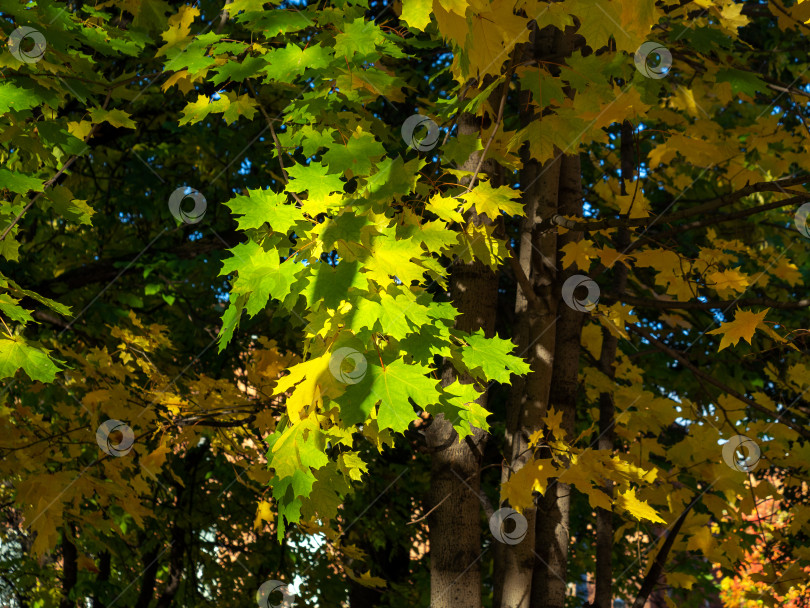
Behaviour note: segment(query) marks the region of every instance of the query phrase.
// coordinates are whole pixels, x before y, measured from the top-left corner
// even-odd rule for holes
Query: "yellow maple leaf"
[[[718,352],[729,346],[736,345],[739,340],[743,339],[750,344],[754,333],[757,327],[764,319],[770,309],[768,308],[759,313],[740,309],[735,312],[735,317],[734,321],[724,323],[719,327],[706,333],[723,335],[722,336]]]
[[[712,532],[710,518],[708,515],[691,513],[685,523],[682,532],[683,535],[689,537],[687,541],[687,549],[700,551],[706,553],[713,543]]]
[[[552,459],[531,459],[523,467],[511,475],[508,481],[501,486],[501,498],[508,501],[512,507],[519,511],[534,506],[533,491],[545,493],[548,483],[548,479],[557,475],[557,471],[552,465]]]
[[[572,265],[576,265],[578,270],[587,272],[591,265],[591,260],[597,256],[598,252],[594,247],[592,241],[586,239],[582,239],[578,241],[573,241],[568,243],[559,250],[563,253],[562,266],[564,270]]]
[[[666,523],[647,502],[639,499],[636,495],[636,489],[630,488],[624,492],[620,492],[617,501],[618,505],[637,519],[644,519],[656,523]]]
[[[720,19],[722,27],[732,30],[733,35],[736,35],[736,29],[748,25],[749,21],[748,17],[741,13],[743,6],[744,5],[731,2],[724,6],[720,14]]]
[[[617,196],[616,201],[619,206],[620,213],[625,214],[629,214],[629,218],[633,219],[649,217],[650,213],[649,210],[650,204],[648,199],[640,191],[635,194],[629,194],[625,196]]]
[[[736,269],[727,269],[723,271],[717,271],[707,274],[706,278],[708,286],[712,288],[722,297],[733,297],[737,294],[745,292],[750,285],[749,276]]]
[[[596,252],[602,263],[608,268],[610,268],[618,262],[622,263],[626,266],[630,266],[627,262],[633,259],[634,255],[625,255],[608,246],[604,246]]]
[[[591,128],[596,129],[601,129],[615,123],[620,123],[628,119],[634,119],[647,113],[651,106],[641,100],[640,91],[633,87],[624,92],[618,85],[614,85],[614,97],[600,104],[599,108],[594,110],[581,112],[580,117],[592,123]]]
[[[387,584],[385,580],[379,577],[372,576],[369,570],[359,576],[354,575],[351,569],[347,567],[346,571],[351,579],[365,587],[376,588],[384,588]]]
[[[787,282],[791,286],[796,286],[801,282],[802,276],[795,264],[783,258],[781,258],[778,263],[769,270],[772,275]]]
[[[528,40],[530,31],[527,26],[529,17],[515,15],[513,11],[514,0],[494,0],[489,6],[489,11],[471,14],[471,24],[464,47],[469,61],[469,75],[482,78],[487,74],[499,74],[503,63],[507,60],[514,46]]]
[[[170,450],[169,446],[165,443],[158,446],[155,450],[144,456],[140,460],[140,464],[148,474],[154,478],[155,476],[155,471],[159,470],[163,465]]]
[[[262,500],[258,505],[256,515],[252,529],[257,530],[261,528],[265,522],[272,522],[274,519],[274,515],[272,511],[270,501]]]
[[[562,428],[563,411],[558,411],[551,406],[543,420],[546,426],[556,439],[561,439],[567,434]]]
[[[598,359],[601,351],[603,336],[600,326],[591,322],[583,328],[581,336],[581,343],[591,354],[594,358]]]
[[[402,5],[401,19],[410,27],[423,31],[430,21],[430,17],[432,6],[432,0],[403,0]]]
[[[200,9],[187,5],[182,5],[179,9],[177,13],[168,19],[169,29],[162,33],[161,36],[166,44],[158,50],[156,56],[160,56],[165,55],[167,50],[175,46],[189,36],[191,25],[195,17],[200,15]]]

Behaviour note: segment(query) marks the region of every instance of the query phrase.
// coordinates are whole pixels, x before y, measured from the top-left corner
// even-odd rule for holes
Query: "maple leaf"
[[[552,464],[552,459],[531,459],[522,467],[512,474],[508,480],[501,487],[501,495],[503,500],[508,500],[510,505],[517,510],[523,510],[534,506],[533,492],[545,493],[550,478],[558,476],[559,472]]]
[[[470,191],[457,197],[467,202],[461,207],[465,212],[474,204],[478,214],[485,214],[491,219],[497,218],[501,212],[511,215],[524,215],[522,203],[514,201],[521,196],[520,192],[504,186],[493,188],[486,182],[481,182]]]
[[[318,44],[308,46],[304,49],[292,43],[283,47],[271,50],[261,60],[263,66],[261,70],[266,75],[266,79],[286,83],[292,83],[308,69],[317,69],[327,67],[333,56],[331,49],[327,49]]]
[[[371,248],[371,257],[366,260],[364,271],[368,277],[376,282],[382,287],[386,287],[393,283],[391,277],[395,277],[406,286],[410,286],[413,281],[421,281],[426,268],[413,261],[420,259],[424,254],[419,244],[410,239],[397,239],[393,233],[373,238]]]
[[[264,523],[271,523],[275,520],[272,510],[270,502],[265,500],[263,500],[258,503],[256,514],[253,525],[253,530],[258,530],[263,527]]]
[[[530,18],[515,15],[513,11],[514,0],[495,0],[487,5],[488,11],[474,12],[470,18],[472,27],[468,31],[464,46],[469,63],[469,74],[482,78],[487,74],[498,74],[512,47],[528,40],[529,32],[527,25]]]
[[[234,294],[247,296],[245,309],[250,317],[264,308],[270,296],[280,299],[287,295],[296,275],[303,267],[287,260],[282,264],[276,249],[266,251],[254,241],[240,244],[230,250],[234,256],[223,261],[223,266],[220,275],[226,275],[238,271],[238,278],[234,281],[232,290]]]
[[[423,31],[430,21],[431,10],[433,5],[433,0],[403,0],[402,6],[401,19],[410,27]]]
[[[593,242],[587,239],[579,239],[581,240],[571,241],[559,249],[564,254],[562,260],[562,266],[564,270],[572,265],[576,265],[577,269],[587,273],[591,265],[591,260],[598,256],[598,251],[593,247]]]
[[[472,334],[464,334],[457,332],[467,343],[461,350],[461,359],[466,367],[471,370],[482,368],[485,378],[494,380],[501,383],[508,383],[512,374],[526,374],[531,367],[526,362],[510,353],[515,347],[514,343],[509,340],[502,339],[497,336],[486,338],[482,329]]]
[[[452,423],[453,427],[456,431],[460,440],[474,433],[476,428],[487,431],[490,427],[487,421],[490,412],[477,401],[483,396],[474,383],[463,384],[457,381],[443,389],[438,404],[427,405],[425,410],[433,416],[441,414]]]
[[[765,317],[770,309],[768,308],[759,313],[738,309],[735,313],[734,321],[723,323],[720,327],[706,333],[722,336],[718,351],[721,351],[727,347],[736,345],[741,338],[751,344],[751,340],[759,324],[763,322]]]
[[[131,115],[124,111],[115,109],[111,110],[104,110],[100,108],[95,108],[90,111],[90,116],[94,123],[106,122],[114,127],[137,128],[136,123],[131,119]]]
[[[630,488],[627,490],[619,493],[617,500],[617,504],[637,519],[642,519],[650,521],[654,523],[666,523],[650,505],[646,502],[637,498],[635,489]]]
[[[416,417],[413,407],[410,403],[411,398],[420,408],[438,402],[439,394],[436,388],[437,381],[425,376],[431,372],[428,367],[418,364],[410,365],[399,359],[389,364],[384,368],[376,364],[370,364],[362,381],[352,385],[345,391],[344,398],[339,400],[341,419],[347,424],[359,424],[368,418],[375,404],[380,403],[377,418],[380,428],[386,428],[398,433],[404,432]]]
[[[304,219],[303,214],[295,205],[287,203],[287,196],[267,189],[247,190],[248,196],[238,196],[225,203],[235,215],[240,216],[236,220],[240,230],[260,228],[266,221],[274,231],[286,235],[296,223]]]
[[[458,212],[459,204],[455,198],[451,197],[443,197],[437,194],[430,198],[426,205],[426,208],[437,215],[441,219],[447,222],[463,222],[463,216]]]
[[[44,189],[43,180],[31,177],[24,174],[8,170],[4,168],[0,168],[0,184],[11,191],[19,194],[26,195],[29,191],[42,192]]]
[[[621,214],[628,214],[631,219],[648,217],[650,215],[649,210],[649,202],[640,190],[636,195],[629,194],[626,196],[617,196],[616,199]]]
[[[374,54],[376,45],[383,42],[384,38],[380,29],[375,23],[367,21],[362,17],[357,17],[354,21],[343,24],[344,31],[335,37],[335,53],[340,56],[344,56],[350,59],[356,54],[360,54],[361,58]]]
[[[737,294],[745,292],[750,285],[749,280],[749,276],[736,269],[726,269],[726,270],[712,272],[706,275],[707,285],[713,288],[723,298],[732,297]]]
[[[239,117],[243,116],[250,121],[257,112],[258,103],[249,95],[245,94],[237,96],[236,93],[230,92],[225,94],[229,102],[228,106],[223,113],[223,118],[226,124],[231,124],[236,121]]]
[[[60,371],[46,351],[29,344],[20,336],[11,336],[5,335],[0,338],[0,378],[9,378],[14,376],[18,369],[22,369],[32,380],[37,380],[41,382],[53,382],[56,374]]]
[[[290,192],[298,193],[307,192],[313,203],[324,201],[331,192],[343,192],[344,183],[338,175],[329,172],[329,168],[321,163],[312,162],[308,165],[295,164],[287,169],[287,173],[291,177],[286,189]]]
[[[10,111],[18,111],[28,109],[36,106],[40,103],[35,95],[30,90],[24,89],[8,82],[2,82],[0,85],[0,114],[4,114]]]
[[[155,57],[158,57],[166,54],[167,50],[175,46],[189,36],[191,28],[191,24],[195,17],[199,16],[200,12],[198,8],[188,5],[182,5],[176,14],[168,18],[169,29],[163,32],[161,36],[165,42],[164,46],[157,50]]]
[[[323,160],[332,172],[344,172],[350,169],[353,175],[367,175],[371,172],[372,162],[378,159],[384,154],[385,150],[381,143],[376,140],[372,134],[364,132],[358,127],[356,132],[348,140],[345,145],[331,144],[328,151],[322,156]]]

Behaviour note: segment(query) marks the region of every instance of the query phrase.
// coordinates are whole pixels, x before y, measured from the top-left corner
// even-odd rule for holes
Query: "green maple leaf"
[[[329,50],[318,44],[310,46],[302,50],[299,46],[291,43],[283,47],[268,52],[263,58],[265,64],[261,71],[266,74],[267,79],[285,83],[293,83],[297,77],[303,74],[308,69],[319,69],[326,68],[334,58]]]
[[[100,108],[96,108],[89,111],[91,119],[95,123],[107,122],[114,127],[122,127],[135,129],[137,126],[128,113],[118,109],[108,110],[104,110]]]
[[[211,56],[207,55],[207,47],[214,42],[218,41],[222,36],[217,36],[211,41],[210,33],[195,38],[192,42],[185,46],[181,45],[172,48],[167,51],[167,56],[169,59],[164,66],[164,71],[178,71],[185,68],[191,74],[195,74],[215,64],[216,60]]]
[[[28,310],[18,306],[19,300],[12,298],[8,293],[0,294],[0,310],[8,317],[12,320],[19,323],[25,324],[33,320]]]
[[[254,229],[261,228],[266,221],[275,232],[287,235],[297,222],[304,220],[303,213],[293,204],[287,203],[287,195],[269,190],[257,189],[248,191],[248,196],[238,196],[225,203],[235,215],[243,216],[236,219],[240,230]]]
[[[520,192],[505,186],[501,186],[493,189],[488,182],[481,182],[470,191],[457,197],[467,202],[461,207],[466,212],[473,204],[479,214],[485,214],[492,219],[497,218],[502,211],[508,215],[523,215],[523,204],[512,199],[520,199]]]
[[[398,343],[399,349],[415,362],[426,365],[430,365],[436,356],[445,357],[451,356],[450,341],[450,334],[447,328],[434,325],[427,325],[422,327],[418,333],[410,333]]]
[[[731,84],[732,91],[735,95],[741,92],[751,97],[755,97],[757,92],[768,92],[768,84],[751,72],[727,68],[718,71],[716,77],[718,83],[727,82]]]
[[[431,253],[440,253],[445,249],[459,243],[459,236],[456,231],[448,229],[446,222],[440,220],[430,221],[417,226],[411,225],[404,228],[399,231],[399,235],[403,238],[410,238],[424,244],[426,250]]]
[[[55,301],[40,295],[35,292],[22,288],[15,282],[0,275],[4,281],[7,281],[8,285],[15,294],[19,296],[25,295],[39,302],[63,316],[67,316],[71,314],[71,308]]]
[[[227,124],[233,123],[241,116],[245,116],[248,120],[252,120],[257,111],[258,104],[250,95],[246,94],[238,96],[234,92],[229,92],[225,94],[230,103],[223,113],[223,118]]]
[[[303,127],[287,130],[278,134],[279,140],[282,145],[287,148],[302,146],[304,155],[308,157],[315,155],[318,150],[322,148],[328,148],[334,144],[334,135],[336,130],[329,128],[318,130],[311,125],[304,125]]]
[[[530,366],[517,356],[510,354],[516,346],[509,340],[502,339],[497,336],[490,338],[485,337],[482,329],[473,334],[465,334],[461,332],[453,332],[463,337],[468,345],[461,348],[461,360],[470,371],[480,368],[483,372],[483,380],[493,380],[500,383],[508,383],[512,374],[524,374],[529,372]]]
[[[33,380],[48,383],[53,382],[59,369],[44,350],[30,345],[21,337],[4,335],[0,340],[0,379],[13,377],[20,368]]]
[[[483,145],[478,134],[475,133],[471,134],[460,134],[449,139],[446,143],[441,146],[444,158],[449,161],[454,163],[458,166],[463,165],[469,158],[472,153],[479,150],[483,150]]]
[[[297,193],[308,192],[308,196],[316,200],[325,198],[332,192],[343,191],[344,183],[339,176],[330,172],[329,168],[319,163],[312,162],[308,165],[295,164],[286,170],[291,179],[287,186],[287,191]]]
[[[332,249],[337,241],[342,241],[348,243],[353,243],[362,242],[364,234],[368,231],[369,221],[368,217],[364,215],[357,215],[354,211],[346,210],[335,217],[324,222],[323,228],[320,236],[324,249]]]
[[[229,80],[236,82],[241,82],[248,78],[253,76],[266,66],[267,61],[263,56],[255,57],[247,56],[241,62],[235,61],[230,61],[221,66],[214,68],[215,76],[208,78],[214,84],[219,84]]]
[[[322,159],[329,167],[331,171],[341,173],[350,169],[353,175],[367,175],[371,172],[372,160],[382,156],[385,152],[384,147],[369,133],[362,132],[350,138],[345,145],[332,144],[328,151],[324,153]]]
[[[58,185],[50,189],[42,201],[42,205],[44,209],[53,208],[56,214],[61,217],[66,217],[72,221],[81,224],[92,225],[92,215],[96,212],[86,204],[85,200],[76,200],[70,190],[64,186]]]
[[[366,187],[366,192],[375,201],[387,201],[392,198],[397,198],[408,194],[414,191],[418,178],[418,172],[426,162],[423,158],[416,158],[406,163],[398,157],[394,159],[386,158],[377,164],[377,172],[369,177]]]
[[[234,256],[223,261],[222,276],[238,271],[238,277],[232,286],[231,294],[237,296],[244,295],[248,296],[245,307],[246,312],[251,317],[264,308],[270,298],[283,299],[289,291],[297,272],[303,267],[295,264],[290,259],[281,264],[277,249],[266,251],[253,240],[238,245],[230,250]]]
[[[357,262],[341,261],[335,268],[324,262],[321,262],[308,267],[308,273],[306,277],[307,285],[300,293],[306,298],[309,307],[314,308],[317,302],[322,301],[327,308],[336,309],[342,301],[347,299],[358,290],[364,291],[368,289],[368,282],[360,272]]]
[[[385,367],[369,363],[363,381],[349,387],[339,401],[341,419],[347,424],[356,424],[365,422],[375,404],[379,403],[377,418],[380,429],[388,428],[396,432],[404,432],[416,415],[409,399],[413,399],[416,404],[423,407],[438,400],[439,394],[436,388],[438,381],[427,377],[431,370],[426,366],[417,364],[409,365],[398,359]]]
[[[31,190],[41,193],[44,189],[44,182],[36,178],[30,177],[21,173],[10,171],[4,168],[0,168],[0,188],[5,188],[13,192],[20,194],[25,195]]]
[[[317,472],[316,479],[308,496],[308,500],[304,501],[301,510],[302,516],[307,519],[317,516],[327,521],[335,518],[343,501],[343,496],[351,490],[343,474],[338,468],[337,463],[331,462]]]
[[[265,0],[233,0],[228,5],[227,9],[230,14],[237,16],[237,22],[243,15],[239,13],[261,13],[264,9]]]
[[[451,423],[458,434],[460,440],[473,433],[473,427],[486,431],[490,428],[486,419],[491,413],[475,401],[483,395],[474,384],[462,384],[457,381],[444,388],[438,404],[429,406],[425,409],[432,415],[442,413]]]
[[[214,100],[204,95],[199,94],[196,101],[188,103],[183,111],[183,116],[179,121],[179,125],[193,124],[202,120],[207,117],[210,113],[221,113],[228,109],[231,100],[226,96],[222,94],[218,100]]]
[[[364,17],[358,17],[352,22],[344,24],[344,31],[335,37],[335,52],[336,56],[344,56],[350,59],[357,53],[364,59],[376,52],[376,44],[382,44],[385,40],[381,31],[375,23],[365,21]]]
[[[135,7],[134,13],[133,26],[150,30],[156,30],[160,31],[165,25],[166,19],[165,14],[173,11],[171,6],[162,0],[142,0],[129,6]]]
[[[242,22],[247,22],[250,26],[261,30],[265,38],[269,39],[281,34],[295,32],[313,25],[313,21],[307,17],[307,11],[295,9],[282,10],[278,9],[253,11],[253,3],[258,4],[260,0],[235,0],[239,2],[244,2],[247,11],[250,6],[250,12],[240,13],[235,20]]]
[[[429,313],[429,309],[425,304],[417,302],[414,298],[401,293],[394,297],[385,292],[380,292],[380,312],[379,317],[381,332],[398,340],[403,338],[411,333],[419,332],[424,325],[432,324],[433,320]]]
[[[406,286],[410,286],[414,280],[421,281],[425,268],[412,260],[422,258],[423,253],[419,243],[406,239],[397,240],[393,234],[374,237],[371,246],[371,254],[365,261],[364,271],[382,287],[386,287],[393,282],[390,277],[395,276]]]

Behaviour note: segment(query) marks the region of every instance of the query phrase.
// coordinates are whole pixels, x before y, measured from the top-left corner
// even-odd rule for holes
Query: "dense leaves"
[[[674,538],[662,577],[668,605],[692,605],[721,596],[730,605],[806,605],[807,497],[810,427],[806,281],[810,280],[807,230],[798,208],[807,201],[808,2],[601,0],[405,0],[395,3],[234,1],[228,4],[111,0],[102,3],[10,2],[3,6],[0,94],[0,320],[2,530],[0,596],[8,605],[180,606],[251,605],[263,580],[296,581],[295,593],[316,605],[428,606],[429,453],[423,432],[439,418],[450,421],[460,445],[479,429],[492,435],[482,458],[482,503],[529,511],[558,484],[573,488],[569,581],[594,570],[595,512],[613,512],[614,595],[633,602],[666,538]],[[528,457],[512,455],[506,413],[507,385],[538,369],[516,345],[522,319],[512,313],[519,290],[533,309],[582,312],[573,410],[545,407],[539,429],[525,429]],[[499,285],[497,335],[459,329],[464,312],[451,292],[457,268],[491,268]],[[539,213],[529,203],[533,186],[562,156],[581,158],[579,213]],[[550,279],[534,294],[520,261],[531,258],[599,294],[593,299]],[[495,542],[486,535],[481,555],[484,605],[498,605]],[[570,40],[566,52],[536,60],[523,53],[544,33]],[[522,239],[526,222],[535,234],[570,239],[549,257]],[[615,409],[610,447],[598,444],[603,400]],[[748,437],[759,453],[754,457],[721,447],[736,436]],[[131,447],[125,434],[97,434],[109,419],[132,430]],[[42,33],[44,46],[18,39],[26,26]],[[619,345],[605,367],[605,344]]]

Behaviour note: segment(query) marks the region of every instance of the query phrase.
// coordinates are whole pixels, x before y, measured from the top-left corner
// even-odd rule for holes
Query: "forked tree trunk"
[[[527,450],[529,435],[541,426],[541,419],[546,410],[554,337],[553,328],[554,312],[550,298],[543,298],[543,310],[529,302],[537,302],[541,291],[547,296],[551,279],[549,254],[553,260],[555,244],[553,240],[536,238],[535,226],[551,208],[556,212],[559,168],[559,159],[542,165],[532,159],[525,147],[522,153],[523,167],[520,173],[525,217],[519,227],[517,259],[523,274],[528,278],[534,295],[524,293],[521,285],[517,286],[515,309],[516,315],[514,337],[518,355],[526,358],[532,370],[526,377],[514,377],[506,414],[506,447],[509,466],[502,469],[502,483],[507,481],[513,472],[520,470],[533,455]],[[496,543],[495,548],[495,608],[528,608],[530,600],[534,552],[535,509],[526,509],[523,513],[528,525],[526,537],[518,544]],[[533,31],[523,60],[533,59],[552,50],[554,38],[553,28]],[[530,104],[530,92],[523,91],[519,100],[521,125],[525,126],[537,118]]]
[[[546,495],[540,499],[536,527],[536,552],[543,559],[536,562],[535,574],[536,582],[532,588],[531,608],[560,608],[564,607],[567,588],[567,569],[570,534],[569,516],[572,490],[568,484],[555,482],[550,483]],[[568,440],[573,439],[576,413],[577,377],[579,369],[580,339],[584,314],[560,302],[557,312],[552,380],[548,405],[563,414],[563,428]],[[581,171],[579,155],[566,155],[561,160],[558,212],[564,216],[582,216],[581,189]],[[558,256],[555,296],[559,298],[561,287],[565,280],[578,272],[574,267],[563,270]],[[571,231],[557,236],[558,250],[570,242],[580,240],[582,236],[580,232]]]
[[[481,458],[487,437],[486,433],[478,429],[464,442],[460,442],[450,420],[438,415],[426,432],[427,446],[438,449],[433,453],[429,506],[434,509],[428,518],[431,568],[431,608],[480,608],[482,601],[480,562],[482,551],[480,524],[481,503],[479,499]],[[479,262],[467,264],[458,262],[451,269],[450,288],[453,303],[460,313],[455,324],[457,328],[470,333],[482,328],[487,337],[494,336],[497,298],[497,279],[491,269]],[[459,134],[478,133],[479,123],[473,116],[465,114],[459,117]],[[445,365],[441,381],[446,385],[455,381],[457,374],[450,365]],[[480,153],[475,153],[461,168],[472,172],[477,165]],[[479,224],[490,220],[473,212],[465,220]],[[477,402],[486,407],[486,393]],[[470,382],[470,378],[460,377],[461,382]]]

